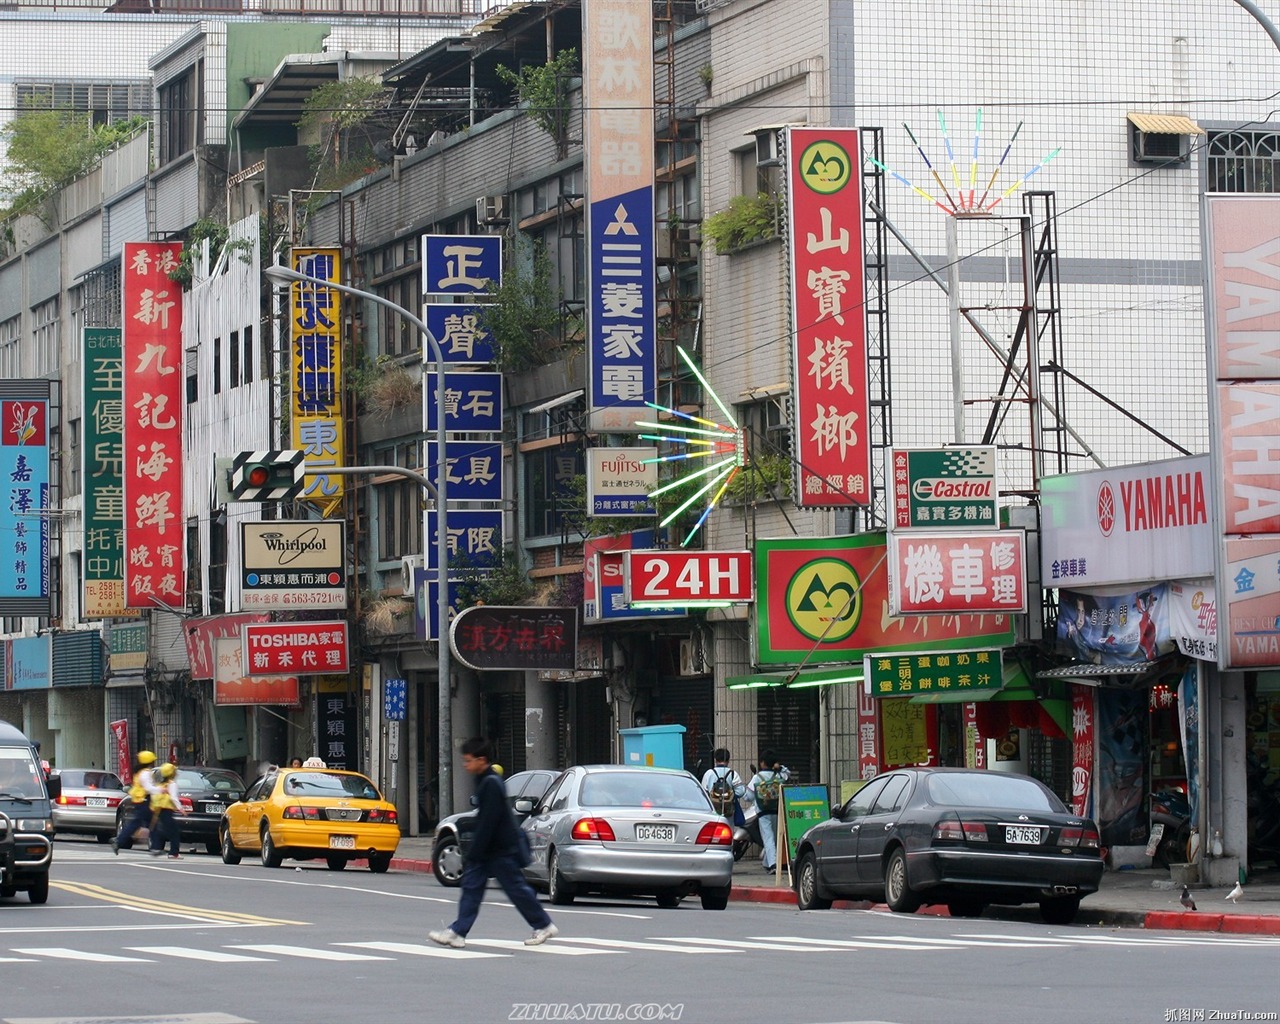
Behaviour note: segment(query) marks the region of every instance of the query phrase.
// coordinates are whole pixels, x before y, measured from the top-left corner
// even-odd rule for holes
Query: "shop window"
[[[526,537],[547,537],[561,534],[565,526],[565,515],[571,501],[576,500],[572,486],[574,479],[585,473],[582,449],[577,443],[523,453],[524,473],[524,524]]]

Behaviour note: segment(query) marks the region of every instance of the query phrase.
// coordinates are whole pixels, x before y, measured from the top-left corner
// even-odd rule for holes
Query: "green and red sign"
[[[871,655],[864,660],[866,684],[872,697],[928,695],[941,695],[958,698],[967,693],[976,694],[975,699],[982,699],[1003,685],[1002,651],[998,650],[967,650],[963,651],[943,651],[918,654]]]
[[[889,615],[886,536],[883,532],[836,538],[759,540],[756,544],[756,663],[761,664],[817,664],[858,661],[867,653],[931,650],[970,650],[976,647],[1010,647],[1015,639],[1012,616],[1004,614],[960,614],[943,616]]]
[[[893,529],[998,528],[995,446],[957,446],[937,449],[891,448],[886,455]]]

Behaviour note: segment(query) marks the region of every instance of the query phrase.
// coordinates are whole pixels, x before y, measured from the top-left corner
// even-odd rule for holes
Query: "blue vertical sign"
[[[442,400],[437,392],[435,375],[428,377],[424,383],[432,399],[427,402],[427,430],[439,431],[440,409],[444,409],[445,431],[470,433],[485,432],[499,433],[502,429],[503,411],[503,375],[496,372],[470,372],[460,371],[445,373],[445,394]]]
[[[444,361],[451,364],[485,364],[493,362],[495,355],[493,335],[481,325],[482,305],[434,303],[425,305],[425,321],[430,332],[440,345]]]
[[[52,415],[49,380],[16,380],[0,382],[0,507],[8,528],[0,532],[0,615],[48,615],[53,614],[49,564],[50,546],[50,431]]]
[[[392,678],[384,680],[383,718],[389,721],[405,721],[407,712],[407,683],[405,679],[399,678]]]

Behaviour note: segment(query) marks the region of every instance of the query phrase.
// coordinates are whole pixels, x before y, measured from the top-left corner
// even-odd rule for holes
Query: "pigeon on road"
[[[1186,909],[1193,911],[1198,910],[1188,887],[1184,883],[1180,899],[1182,906]]]
[[[1237,882],[1231,891],[1227,895],[1225,899],[1230,900],[1234,903],[1238,903],[1238,901],[1244,894],[1244,889],[1241,883]]]

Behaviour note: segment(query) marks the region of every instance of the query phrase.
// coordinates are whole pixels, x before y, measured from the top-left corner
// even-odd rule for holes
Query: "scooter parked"
[[[1154,866],[1166,868],[1172,863],[1186,863],[1189,858],[1189,846],[1192,827],[1190,803],[1185,793],[1176,789],[1168,789],[1150,794],[1150,819],[1153,830],[1159,825],[1163,831],[1153,855]]]

